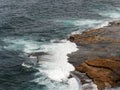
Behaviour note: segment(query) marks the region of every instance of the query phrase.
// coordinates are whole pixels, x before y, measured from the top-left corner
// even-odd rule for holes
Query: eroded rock
[[[120,67],[120,61],[113,60],[109,59],[96,59],[94,60],[90,60],[86,61],[78,66],[76,68],[77,71],[83,72],[87,73],[88,76],[93,79],[94,83],[97,84],[99,90],[103,90],[105,87],[109,87],[109,86],[113,87],[115,86],[119,86],[120,80],[120,71],[119,73]]]
[[[120,87],[120,21],[116,21],[118,22],[110,22],[109,26],[103,27],[103,28],[87,30],[81,33],[82,34],[77,34],[70,36],[69,40],[72,42],[76,43],[78,46],[79,50],[69,55],[69,62],[73,64],[76,68],[76,71],[83,72],[87,74],[89,78],[90,78],[95,82],[93,83],[97,84],[99,90],[104,90],[105,87]]]

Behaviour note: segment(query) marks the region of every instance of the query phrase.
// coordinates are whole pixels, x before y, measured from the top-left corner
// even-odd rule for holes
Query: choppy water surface
[[[105,26],[109,20],[116,20],[120,18],[120,0],[28,0],[0,0],[0,90],[78,90],[82,87],[80,86],[75,78],[68,79],[69,72],[74,70],[73,66],[67,62],[67,54],[77,50],[76,45],[64,39],[72,33],[77,33],[89,28]],[[40,57],[39,65],[34,65],[37,58],[33,57],[28,58],[25,54],[32,52],[39,52],[41,51],[48,52],[50,55],[45,55]],[[32,65],[26,64],[26,62],[32,63]]]

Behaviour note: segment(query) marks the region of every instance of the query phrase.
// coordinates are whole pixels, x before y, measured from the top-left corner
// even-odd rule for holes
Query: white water
[[[102,20],[98,20],[90,19],[79,19],[77,20],[55,20],[55,22],[59,23],[63,23],[64,25],[68,25],[81,26],[85,26],[89,28],[90,27],[92,27],[98,25],[103,22]]]
[[[32,40],[26,40],[21,38],[21,39],[9,37],[10,38],[5,38],[3,41],[7,43],[9,43],[9,45],[8,46],[4,46],[5,49],[12,50],[22,50],[27,53],[28,53],[32,52],[37,51],[38,48],[40,48],[41,42],[37,42]]]
[[[10,50],[19,50],[24,49],[22,50],[26,53],[25,54],[33,52],[46,52],[50,54],[39,57],[40,61],[39,62],[39,66],[38,64],[36,68],[36,57],[31,56],[28,61],[31,61],[35,66],[27,64],[24,61],[21,65],[27,68],[31,68],[31,67],[40,71],[36,73],[35,76],[39,76],[39,75],[43,74],[43,76],[35,79],[30,82],[35,82],[39,84],[43,84],[47,85],[48,89],[49,90],[82,90],[80,85],[75,78],[72,78],[68,79],[69,76],[71,71],[74,71],[75,68],[69,63],[68,62],[68,58],[67,54],[73,52],[77,50],[76,46],[75,44],[70,42],[66,40],[60,40],[62,41],[56,40],[60,43],[53,43],[57,41],[53,40],[50,40],[52,41],[48,44],[43,45],[39,42],[34,41],[30,40],[20,39],[9,38],[5,38],[4,41],[11,44],[8,45],[10,46],[6,46],[3,48]],[[50,81],[53,80],[54,82],[54,83]]]
[[[69,76],[69,72],[74,70],[74,67],[70,64],[68,62],[67,57],[68,59],[67,54],[75,51],[77,50],[77,49],[75,44],[65,40],[61,41],[61,43],[51,43],[47,45],[39,45],[41,44],[33,41],[26,41],[22,39],[14,39],[12,40],[11,38],[11,40],[8,38],[4,39],[5,42],[12,43],[11,45],[7,46],[6,46],[3,48],[10,49],[15,49],[17,50],[22,49],[18,46],[22,46],[20,47],[24,46],[23,49],[24,52],[27,53],[42,51],[50,53],[48,54],[50,55],[46,55],[41,57],[42,61],[39,62],[41,66],[46,67],[46,65],[49,70],[42,71],[45,73],[48,74],[49,77],[54,80],[61,81],[61,79],[65,79]]]
[[[74,67],[70,64],[68,62],[67,57],[68,59],[67,54],[75,51],[77,50],[77,49],[75,44],[68,41],[66,41],[62,43],[53,43],[49,45],[45,45],[41,46],[44,51],[50,53],[50,55],[46,55],[41,57],[42,58],[49,61],[45,62],[39,62],[39,64],[44,65],[46,65],[47,66],[49,70],[48,70],[42,71],[47,74],[50,79],[51,77],[51,79],[59,81],[67,79],[68,75],[69,77],[70,71],[73,71],[74,69]]]
[[[117,19],[115,18],[120,18],[120,12],[113,11],[111,12],[106,12],[108,13],[102,12],[102,15],[100,12],[100,15],[112,18]]]
[[[39,63],[41,66],[46,67],[46,65],[48,70],[42,70],[44,71],[40,70],[43,72],[47,74],[48,76],[49,77],[54,80],[61,81],[63,79],[67,79],[68,75],[69,77],[69,72],[74,70],[74,67],[70,64],[68,62],[67,57],[68,59],[67,54],[75,51],[77,50],[77,49],[75,44],[70,42],[66,40],[62,40],[60,42],[62,43],[52,43],[52,42],[46,45],[39,45],[41,44],[34,41],[26,41],[22,39],[15,39],[11,40],[7,38],[3,40],[9,43],[13,43],[10,45],[3,48],[10,49],[14,49],[18,50],[20,45],[23,46],[23,50],[25,53],[38,52],[43,52],[41,51],[49,53],[49,55],[47,55],[40,57],[41,61]]]
[[[64,25],[73,25],[80,28],[76,31],[71,32],[71,34],[80,34],[81,32],[86,30],[87,29],[91,29],[95,28],[93,29],[104,27],[104,26],[108,26],[109,22],[109,20],[107,19],[103,20],[105,19],[101,20],[87,19],[81,19],[77,20],[55,20],[55,22],[60,23]]]
[[[34,75],[39,75],[40,73],[44,73],[48,78],[48,79],[61,83],[61,82],[65,82],[68,83],[67,89],[65,86],[64,89],[67,90],[82,90],[80,85],[75,78],[72,78],[68,79],[69,76],[71,71],[74,71],[75,68],[69,63],[68,62],[68,58],[67,54],[75,51],[77,50],[79,49],[77,49],[75,44],[70,42],[66,40],[61,40],[60,43],[52,43],[52,42],[46,45],[42,45],[40,46],[40,50],[38,51],[43,51],[48,53],[48,55],[44,55],[39,57],[40,61],[39,59],[39,66],[33,68],[40,70],[39,71],[39,72]],[[31,52],[31,48],[29,47],[28,47],[23,50],[27,53]],[[40,78],[36,78],[38,79],[33,80],[33,82],[38,82],[36,83],[41,84]],[[28,68],[32,66],[28,65],[27,65],[24,63],[21,65],[24,66]],[[59,87],[58,90],[63,90],[62,85],[60,89]],[[31,57],[31,59],[35,58],[36,57]],[[49,90],[51,90],[50,87]],[[26,45],[29,46],[31,45]],[[32,47],[32,45],[30,46]],[[36,46],[35,44],[34,46]],[[30,48],[30,50],[28,49]]]
[[[85,84],[82,85],[82,89],[85,90],[98,90],[97,85],[92,82]]]
[[[92,29],[96,29],[101,28],[105,26],[108,26],[110,21],[106,20],[101,20],[97,22],[97,20],[92,20],[94,21],[88,20],[83,24],[87,25],[87,27],[91,29],[88,30]],[[78,30],[73,32],[72,31],[70,35],[76,34],[80,34],[87,29],[80,29]],[[76,22],[78,26],[79,24],[81,27],[81,23],[78,21],[79,22]],[[83,22],[85,21],[80,21]],[[92,22],[92,23],[91,24],[91,22]]]
[[[115,19],[119,20],[120,16],[120,8],[116,8],[114,7],[113,6],[114,10],[106,10],[99,12],[99,15],[103,16],[108,18]]]

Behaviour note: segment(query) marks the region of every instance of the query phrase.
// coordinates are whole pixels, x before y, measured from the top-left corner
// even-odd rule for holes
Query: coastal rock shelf
[[[92,79],[93,81],[97,86],[99,90],[103,90],[107,87],[111,88],[112,87],[120,87],[120,21],[113,21],[115,22],[110,22],[109,25],[102,28],[87,30],[83,32],[80,34],[71,35],[69,38],[70,41],[76,43],[79,49],[78,51],[74,52],[73,53],[68,55],[69,57],[69,62],[73,64],[75,66],[76,70],[77,71],[81,72],[86,73],[88,77]]]

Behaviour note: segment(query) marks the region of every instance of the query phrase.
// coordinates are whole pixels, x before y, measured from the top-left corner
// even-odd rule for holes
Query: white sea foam
[[[88,23],[89,25],[87,29],[92,29],[96,29],[101,28],[105,26],[108,26],[110,21],[112,20],[102,20],[97,22],[97,20],[93,20],[91,24],[89,21],[85,24],[87,25]],[[87,30],[85,29],[79,29],[79,30],[71,32],[70,36],[71,35],[76,34],[80,34],[84,31]]]
[[[83,89],[79,88],[80,87],[75,78],[71,78],[66,82],[67,81],[60,82],[56,82],[55,80],[55,82],[48,79],[45,78],[47,77],[40,77],[42,78],[35,79],[34,82],[35,82],[41,85],[41,84],[44,85],[44,84],[48,86],[48,89],[46,90],[81,90]]]
[[[96,28],[101,28],[105,26],[108,26],[109,25],[109,21],[103,21],[103,22],[95,27]]]
[[[55,22],[60,23],[62,23],[66,25],[71,25],[80,26],[84,26],[91,27],[99,24],[102,23],[102,20],[98,20],[90,19],[79,19],[77,20],[55,20]]]
[[[106,18],[106,20],[101,20],[87,19],[80,19],[76,20],[57,20],[54,22],[61,23],[62,23],[66,25],[73,25],[77,27],[79,27],[78,30],[71,32],[71,34],[79,34],[83,31],[87,29],[93,28],[97,29],[95,28],[100,28],[106,26],[108,26],[109,22]]]
[[[72,79],[68,79],[68,77],[70,73],[70,71],[73,71],[74,69],[74,67],[70,64],[68,62],[67,57],[68,59],[67,54],[77,50],[76,46],[75,44],[65,40],[60,40],[60,42],[56,43],[54,43],[54,40],[50,43],[46,45],[41,45],[41,44],[34,41],[30,41],[22,39],[14,39],[8,38],[4,39],[5,42],[10,43],[10,45],[5,47],[7,49],[13,49],[18,50],[22,48],[25,53],[28,53],[42,51],[47,52],[50,54],[48,55],[42,56],[40,57],[40,61],[39,63],[40,65],[36,67],[36,65],[34,68],[34,63],[33,66],[31,63],[31,65],[27,63],[23,62],[22,65],[23,66],[27,68],[33,68],[37,69],[41,72],[39,72],[34,75],[38,75],[42,73],[46,75],[49,79],[46,79],[48,80],[42,82],[42,84],[48,85],[49,90],[53,90],[55,86],[56,85],[57,85],[56,89],[54,90],[64,90],[62,89],[69,90],[79,90],[78,87],[77,81],[73,78]],[[32,81],[39,83],[37,84],[41,84],[41,79],[42,81],[41,77],[40,78],[36,78],[35,80]],[[36,57],[34,57],[30,56],[30,60],[28,61],[32,61],[34,62],[36,59]],[[54,83],[50,82],[50,80],[54,80],[59,82],[59,83],[58,83],[54,85]],[[64,83],[60,85],[59,85],[61,81],[62,82],[67,82],[68,84],[68,86],[64,85]],[[51,84],[49,85],[47,84]]]
[[[29,68],[33,67],[30,65],[28,65],[23,62],[22,65],[23,66]]]
[[[82,30],[79,30],[71,32],[71,34],[69,35],[80,34],[81,34]]]
[[[4,46],[5,49],[20,50],[22,50],[27,53],[30,53],[38,50],[39,51],[38,49],[40,48],[40,44],[42,43],[31,40],[17,39],[9,38],[5,38],[6,39],[2,40],[6,42],[10,44],[8,46]]]
[[[100,13],[100,15],[112,18],[120,18],[120,12],[114,12],[116,11],[109,12],[105,11],[108,13],[103,13],[105,12]]]
[[[74,69],[74,67],[70,64],[68,62],[67,57],[68,59],[67,54],[75,51],[77,50],[77,49],[75,44],[68,41],[65,42],[61,43],[52,43],[49,45],[44,45],[40,47],[43,49],[45,50],[43,51],[50,53],[50,55],[43,56],[40,58],[45,59],[49,60],[45,62],[44,63],[40,62],[39,62],[42,66],[46,65],[44,66],[48,66],[48,69],[42,71],[41,69],[39,70],[47,74],[49,78],[53,79],[54,80],[60,81],[66,79],[67,79],[68,75],[69,77],[70,71],[73,71]]]
[[[87,25],[89,27],[94,26],[92,25],[98,24],[102,22],[101,20],[97,20],[85,19],[80,19],[82,20],[77,20],[74,22],[73,22],[75,26],[82,26]]]
[[[75,78],[71,78],[70,80],[69,78],[69,82],[68,80],[70,87],[70,89],[73,90],[82,90],[82,87],[80,87],[80,82],[79,84]]]
[[[99,15],[107,17],[113,19],[119,19],[120,17],[120,8],[114,8],[114,10],[110,10],[104,11],[99,12]]]
[[[106,26],[110,25],[109,24],[109,20],[88,20],[90,19],[86,20],[80,21],[75,22],[77,26],[78,25],[87,25],[88,28],[100,28]],[[82,31],[84,31],[83,29]]]
[[[82,89],[85,90],[98,90],[97,85],[95,85],[92,81],[91,83],[85,84],[83,84]]]
[[[68,79],[68,78],[70,74],[70,72],[75,70],[74,66],[69,63],[68,62],[68,58],[67,54],[75,51],[77,50],[79,49],[77,49],[75,44],[70,42],[66,40],[61,40],[61,41],[57,43],[52,43],[55,41],[50,41],[52,42],[46,45],[42,45],[40,46],[41,50],[40,51],[48,52],[49,53],[48,55],[44,55],[39,57],[40,61],[39,59],[39,66],[35,67],[32,67],[39,70],[39,72],[34,75],[39,75],[40,73],[44,73],[49,79],[59,82],[67,82],[69,86],[70,87],[66,87],[68,88],[64,90],[79,90],[79,86],[77,80],[76,82],[75,78]],[[40,82],[40,78],[36,79],[32,81],[42,84]],[[29,65],[25,65],[25,63],[22,64],[22,65],[28,68],[30,67]],[[58,90],[60,90],[65,89],[61,87],[62,89],[59,88]],[[27,50],[23,50],[25,51],[29,51],[28,48]]]

